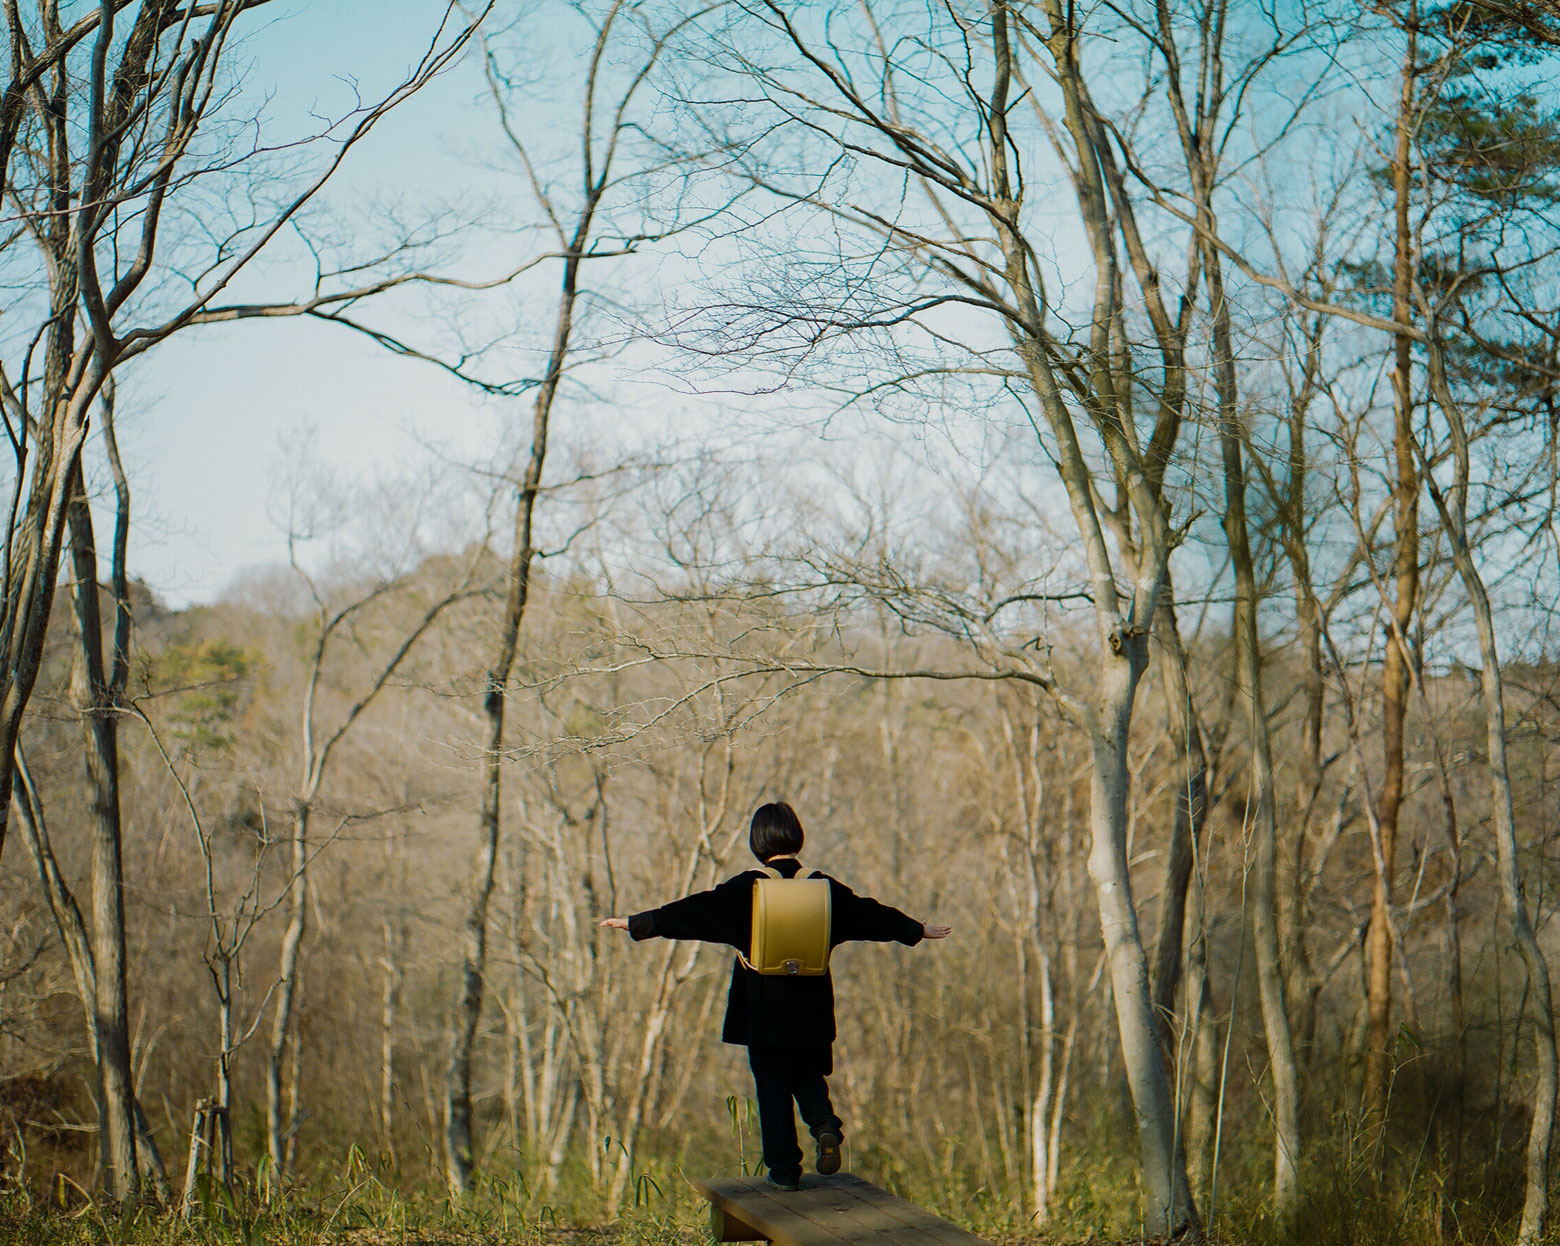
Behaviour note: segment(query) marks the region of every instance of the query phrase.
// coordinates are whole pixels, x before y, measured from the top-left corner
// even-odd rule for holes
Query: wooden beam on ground
[[[711,1203],[711,1227],[717,1242],[771,1240],[778,1246],[986,1246],[983,1240],[922,1208],[848,1173],[825,1177],[807,1174],[798,1192],[779,1191],[762,1178],[693,1178],[692,1185]]]

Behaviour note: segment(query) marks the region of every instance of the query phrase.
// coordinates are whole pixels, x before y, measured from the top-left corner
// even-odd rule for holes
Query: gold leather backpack
[[[749,956],[740,958],[745,966],[762,975],[820,976],[828,972],[831,932],[831,890],[827,878],[802,878],[800,869],[796,877],[787,880],[778,870],[767,866],[762,869],[769,877],[755,880],[752,913],[752,927]]]

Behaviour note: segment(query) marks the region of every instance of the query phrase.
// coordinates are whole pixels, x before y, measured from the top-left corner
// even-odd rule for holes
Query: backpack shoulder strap
[[[762,863],[754,872],[763,874],[774,880],[782,880],[783,877],[778,870]],[[756,968],[747,955],[738,949],[736,954],[739,961],[748,970],[756,972]],[[763,879],[755,879],[754,900],[755,906],[757,902],[757,885]]]

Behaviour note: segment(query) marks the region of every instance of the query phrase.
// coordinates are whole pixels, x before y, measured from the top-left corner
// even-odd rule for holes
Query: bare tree
[[[5,254],[26,289],[32,329],[13,340],[19,355],[0,368],[0,399],[13,458],[0,637],[6,657],[0,677],[0,852],[9,810],[15,743],[38,673],[71,508],[80,499],[81,457],[94,404],[114,370],[209,314],[213,302],[317,193],[350,151],[382,117],[453,61],[472,30],[451,25],[448,12],[426,54],[399,86],[350,120],[330,160],[272,212],[223,241],[190,296],[167,305],[158,246],[169,205],[202,175],[220,176],[229,161],[211,159],[196,140],[230,97],[221,86],[232,40],[257,2],[228,0],[201,7],[106,0],[65,28],[56,5],[45,3],[27,15],[17,4],[6,9],[10,77],[0,111],[0,176],[22,229]]]
[[[294,549],[293,568],[305,586],[310,603],[311,649],[299,720],[299,768],[288,806],[290,856],[284,908],[286,923],[281,944],[269,1042],[266,1080],[268,1153],[274,1171],[283,1176],[290,1171],[300,1117],[299,1048],[294,1028],[301,951],[308,925],[310,865],[332,836],[315,837],[312,825],[321,790],[339,746],[399,672],[419,642],[449,608],[473,596],[480,557],[458,565],[451,581],[428,592],[415,573],[390,574],[340,600],[331,601],[298,561],[295,541],[289,541]],[[358,632],[372,606],[409,594],[422,607],[410,626],[392,628],[383,645],[387,654],[373,663],[344,708],[327,717],[321,702],[335,648],[364,646]],[[284,1074],[291,1092],[284,1097]]]
[[[523,171],[559,250],[546,257],[560,263],[551,343],[530,403],[531,436],[519,479],[506,581],[506,604],[486,676],[483,707],[486,725],[477,847],[464,926],[459,994],[453,1016],[450,1064],[446,1079],[445,1166],[449,1187],[457,1196],[467,1189],[473,1169],[472,1078],[473,1051],[483,1008],[490,906],[500,845],[506,707],[537,554],[534,511],[542,490],[554,405],[567,371],[577,362],[576,321],[586,267],[627,254],[666,229],[647,220],[624,232],[610,218],[627,185],[657,169],[642,159],[626,174],[619,168],[622,150],[643,134],[640,99],[667,43],[691,18],[674,19],[661,31],[621,0],[612,0],[598,17],[587,16],[593,35],[580,88],[578,150],[570,172],[578,184],[567,191],[548,187],[535,142],[517,108],[517,86],[507,75],[492,38],[483,43],[490,94],[508,147]],[[626,67],[614,63],[620,47],[631,49]]]
[[[88,779],[94,794],[93,935],[104,1187],[118,1198],[136,1195],[138,1170],[125,958],[118,729],[130,663],[131,618],[127,587],[128,490],[112,429],[112,374],[120,366],[208,314],[212,301],[321,187],[351,147],[389,110],[450,62],[469,30],[443,41],[443,26],[420,64],[398,88],[350,121],[333,158],[269,219],[239,226],[193,285],[195,294],[170,305],[161,284],[167,215],[193,180],[221,176],[228,158],[215,159],[195,140],[226,102],[227,48],[256,2],[227,0],[200,9],[107,0],[66,28],[54,4],[7,8],[11,78],[0,114],[0,174],[21,226],[5,260],[16,274],[35,274],[36,332],[19,340],[21,358],[0,369],[0,401],[14,458],[0,625],[7,657],[0,690],[0,851],[4,844],[19,728],[37,676],[62,550],[69,544],[79,642],[75,696],[86,734]],[[111,580],[114,615],[112,657],[104,661],[97,549],[82,460],[91,409],[101,395],[105,401],[105,434],[118,502]]]
[[[1452,441],[1454,477],[1445,491],[1436,480],[1422,446],[1418,451],[1422,477],[1446,536],[1476,624],[1481,662],[1479,677],[1486,727],[1487,757],[1501,902],[1534,999],[1536,1067],[1525,1167],[1525,1193],[1517,1241],[1527,1246],[1541,1241],[1549,1207],[1548,1176],[1560,1075],[1549,964],[1535,933],[1520,874],[1508,750],[1504,684],[1500,647],[1489,595],[1470,542],[1467,503],[1471,478],[1470,433],[1465,416],[1448,379],[1442,345],[1433,320],[1427,346],[1428,380]]]
[[[84,1013],[87,1034],[95,1065],[101,1067],[103,1060],[99,1036],[102,1024],[97,1006],[98,989],[94,940],[72,891],[55,857],[42,798],[24,757],[18,749],[16,807],[23,836],[39,874],[41,885],[69,960]],[[104,1117],[127,1111],[134,1135],[134,1152],[140,1180],[166,1193],[166,1174],[157,1143],[130,1081],[115,1086],[129,1102],[119,1099],[106,1108],[101,1075],[99,1081],[99,1130],[104,1137],[112,1136],[104,1126]],[[100,1165],[107,1165],[110,1147],[102,1147]],[[128,1066],[128,1040],[122,1053]]]
[[[1399,330],[1393,344],[1394,452],[1397,472],[1394,513],[1394,595],[1391,626],[1382,671],[1384,768],[1375,819],[1378,834],[1377,873],[1367,945],[1369,1025],[1365,1053],[1363,1108],[1368,1122],[1379,1129],[1385,1116],[1392,1047],[1392,902],[1404,778],[1404,728],[1413,663],[1409,637],[1416,613],[1419,584],[1418,516],[1419,480],[1414,454],[1412,338]],[[1413,323],[1411,285],[1416,260],[1410,223],[1414,134],[1420,117],[1419,5],[1411,0],[1401,16],[1404,50],[1392,165],[1394,220],[1392,319],[1401,326]]]
[[[137,1173],[134,1080],[130,1060],[123,893],[122,832],[120,814],[118,724],[130,668],[131,610],[125,562],[129,530],[129,490],[114,435],[112,379],[107,378],[103,390],[103,434],[114,481],[116,504],[110,580],[114,616],[112,661],[104,666],[96,539],[79,461],[67,518],[73,571],[72,598],[76,613],[79,650],[73,672],[73,692],[85,731],[87,777],[93,792],[93,930],[103,1152],[109,1174]],[[123,1198],[136,1191],[120,1179],[103,1183]]]
[[[68,517],[73,564],[72,599],[75,608],[77,649],[72,668],[72,694],[83,726],[86,780],[92,793],[91,925],[87,925],[54,858],[41,796],[26,769],[18,744],[16,763],[23,787],[18,808],[28,844],[70,958],[88,1020],[88,1031],[98,1073],[99,1185],[119,1199],[136,1196],[142,1172],[158,1187],[167,1188],[162,1161],[135,1094],[130,1045],[119,789],[118,726],[129,670],[131,614],[125,562],[129,523],[129,493],[114,435],[112,379],[103,386],[103,434],[114,482],[116,511],[110,591],[114,612],[112,667],[104,670],[97,555],[90,506],[78,465]]]
[[[996,369],[1024,399],[1056,469],[1081,543],[1095,641],[1091,692],[1071,696],[1041,670],[1026,676],[1049,688],[1087,737],[1093,752],[1090,872],[1095,883],[1127,1073],[1139,1124],[1149,1232],[1177,1231],[1196,1222],[1151,1002],[1150,982],[1125,853],[1130,785],[1126,744],[1172,539],[1170,522],[1155,482],[1175,444],[1182,408],[1173,399],[1158,411],[1151,442],[1142,443],[1131,414],[1132,377],[1123,321],[1122,280],[1131,271],[1143,291],[1159,279],[1153,264],[1121,265],[1115,231],[1132,229],[1105,171],[1111,160],[1104,128],[1086,87],[1080,31],[1065,5],[1046,3],[1035,18],[1002,5],[925,33],[929,48],[946,36],[964,49],[956,56],[930,52],[928,68],[952,73],[944,98],[968,107],[969,140],[956,151],[916,123],[927,104],[908,99],[875,17],[867,11],[868,37],[880,40],[859,71],[873,75],[867,91],[838,34],[811,36],[802,19],[775,3],[757,10],[798,59],[794,69],[737,54],[739,66],[781,110],[838,139],[842,151],[907,177],[945,232],[899,223],[894,212],[829,199],[827,186],[788,193],[821,204],[852,227],[877,234],[914,272],[905,301],[862,310],[854,281],[840,306],[797,308],[789,325],[811,325],[811,339],[902,324],[946,306],[974,307],[995,314],[1012,351],[1010,364],[997,363],[972,348],[975,369]],[[1092,304],[1076,338],[1060,330],[1024,214],[1026,184],[1010,117],[1022,96],[1070,172],[1091,268]],[[1057,116],[1041,111],[1032,81],[1044,73],[1055,81]],[[1165,339],[1167,396],[1181,380],[1173,328]],[[1102,462],[1091,461],[1081,430],[1098,439]],[[759,324],[772,313],[753,309]]]

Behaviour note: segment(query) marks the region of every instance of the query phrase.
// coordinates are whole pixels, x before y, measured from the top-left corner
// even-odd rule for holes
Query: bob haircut
[[[754,812],[750,830],[750,846],[753,853],[760,861],[767,861],[774,857],[797,853],[801,850],[804,840],[803,828],[794,809],[785,801],[764,804]]]

